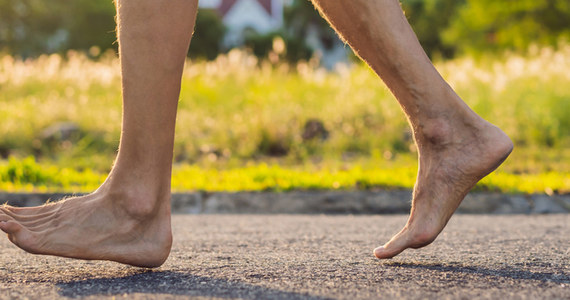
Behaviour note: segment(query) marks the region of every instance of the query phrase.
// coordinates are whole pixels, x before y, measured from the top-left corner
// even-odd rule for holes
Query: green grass
[[[401,163],[405,166],[385,166],[381,168],[364,168],[361,164],[348,168],[316,168],[312,166],[283,167],[277,164],[257,163],[238,168],[207,168],[185,164],[174,167],[172,182],[172,189],[176,192],[200,190],[205,191],[277,191],[300,190],[347,190],[412,188],[417,170],[413,165]],[[32,156],[22,160],[12,158],[0,165],[0,190],[9,191],[62,192],[88,192],[97,188],[105,180],[105,174],[88,170],[78,171],[74,169],[36,163]],[[550,172],[535,174],[513,174],[502,172],[496,172],[484,179],[476,186],[475,190],[514,193],[562,193],[570,191],[570,173]]]
[[[404,115],[387,89],[368,67],[359,64],[330,73],[318,68],[311,62],[292,65],[261,62],[243,52],[235,51],[212,62],[188,63],[183,78],[176,133],[173,189],[177,191],[198,190],[212,191],[318,189],[408,188],[413,186],[416,170],[416,153]],[[95,62],[73,52],[67,60],[55,55],[25,61],[0,56],[0,157],[0,189],[10,191],[89,191],[95,189],[104,179],[114,159],[120,133],[121,108],[119,65],[114,55]],[[516,148],[511,156],[497,172],[481,182],[477,189],[529,193],[549,191],[570,192],[570,84],[570,45],[555,51],[545,48],[524,56],[508,54],[476,59],[466,57],[436,64],[443,75],[474,110],[503,129],[513,138]],[[75,133],[66,139],[48,139],[42,132],[51,125],[69,121],[77,126]],[[312,119],[321,120],[329,133],[326,139],[302,140],[304,123]]]

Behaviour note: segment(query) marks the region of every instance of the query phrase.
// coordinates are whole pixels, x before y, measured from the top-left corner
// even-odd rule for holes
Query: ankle
[[[441,146],[445,145],[451,141],[452,132],[452,128],[449,121],[444,118],[435,118],[429,119],[421,120],[416,124],[412,127],[414,132],[414,137],[418,145],[422,145]]]
[[[128,184],[119,184],[115,182],[110,182],[106,181],[95,193],[99,193],[103,196],[102,199],[106,199],[111,205],[124,212],[132,218],[142,220],[152,218],[163,212],[170,213],[170,199],[171,197],[170,188],[160,189],[149,188],[149,186]]]
[[[475,139],[480,139],[482,134],[488,131],[493,125],[483,119],[469,108],[469,107],[462,102],[452,110],[444,110],[418,117],[412,123],[412,127],[414,132],[414,136],[419,145],[445,146],[452,143],[460,143]]]
[[[153,218],[165,212],[170,213],[170,192],[161,194],[157,193],[146,193],[142,191],[129,191],[125,193],[120,193],[124,199],[121,203],[121,208],[128,213],[128,215],[136,219],[144,220]]]

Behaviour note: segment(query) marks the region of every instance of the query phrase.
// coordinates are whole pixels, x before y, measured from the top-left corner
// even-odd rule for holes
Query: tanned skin
[[[123,127],[118,155],[115,164],[106,181],[92,194],[38,207],[28,208],[2,207],[0,211],[0,227],[14,244],[31,253],[94,260],[109,260],[136,266],[159,267],[168,257],[172,242],[170,218],[170,183],[176,112],[182,72],[195,20],[197,0],[119,0],[117,4],[118,16],[118,32],[123,83]],[[419,153],[419,169],[409,218],[403,229],[384,245],[375,249],[373,254],[382,259],[390,258],[409,248],[418,248],[430,244],[443,229],[469,190],[481,179],[500,165],[512,150],[513,144],[503,131],[483,119],[470,109],[437,72],[420,45],[396,0],[311,0],[337,32],[389,87],[408,118]]]

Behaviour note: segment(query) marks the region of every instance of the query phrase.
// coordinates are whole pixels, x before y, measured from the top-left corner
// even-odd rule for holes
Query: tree
[[[465,0],[402,0],[401,3],[407,18],[417,35],[420,42],[430,57],[436,54],[446,57],[451,57],[454,53],[454,47],[449,45],[445,45],[441,39],[440,34],[449,24],[455,13],[461,5],[465,3]],[[302,40],[307,34],[307,29],[311,26],[317,28],[323,42],[332,46],[338,38],[335,32],[329,25],[325,19],[321,17],[310,2],[305,0],[295,0],[285,11],[285,24],[288,34]]]
[[[207,9],[200,9],[197,15],[195,30],[189,51],[189,56],[193,58],[204,58],[210,60],[214,59],[221,53],[221,42],[225,34],[226,29],[219,15],[215,10]]]
[[[441,34],[449,25],[456,12],[465,2],[465,0],[401,0],[402,7],[408,20],[415,32],[420,42],[427,54],[431,57],[438,55],[447,58],[453,57],[455,51],[455,46],[443,42],[441,38]]]
[[[73,0],[75,1],[57,0],[44,1],[38,0],[0,0],[0,50],[27,57],[47,53],[63,52],[69,49],[82,49],[86,50],[93,46],[97,46],[102,49],[112,48],[115,38],[114,30],[115,26],[114,16],[115,12],[112,1]]]
[[[461,7],[448,28],[443,34],[443,40],[446,45],[457,48],[462,52],[478,52],[488,50],[494,51],[508,49],[523,51],[530,45],[534,43],[544,45],[555,45],[562,39],[568,40],[570,36],[570,2],[566,0],[507,0],[503,1],[483,0],[468,0],[466,4]]]
[[[321,17],[310,1],[304,0],[294,0],[291,4],[285,7],[284,14],[284,39],[287,45],[287,56],[290,61],[296,61],[304,59],[308,59],[313,55],[313,50],[309,48],[306,42],[306,38],[310,27],[316,30],[323,44],[332,47],[339,38],[333,29],[329,25],[325,19]]]

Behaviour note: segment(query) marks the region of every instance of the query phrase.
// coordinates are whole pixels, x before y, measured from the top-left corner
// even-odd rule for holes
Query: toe
[[[11,225],[6,224],[10,221],[13,221],[14,219],[10,216],[6,214],[4,214],[1,210],[0,212],[0,229],[5,228],[6,228]]]
[[[405,247],[399,246],[395,246],[392,244],[387,244],[379,247],[374,250],[374,254],[377,258],[382,259],[389,259],[397,255],[407,248]]]
[[[397,255],[409,247],[404,229],[403,231],[398,234],[392,238],[389,242],[382,246],[375,249],[374,254],[377,258],[382,259],[388,259],[393,257]]]
[[[10,235],[18,233],[20,230],[21,232],[22,227],[20,224],[11,220],[4,220],[0,221],[0,230]]]
[[[415,249],[427,246],[433,242],[439,233],[441,229],[438,230],[427,225],[420,229],[410,229],[416,226],[407,225],[387,243],[383,246],[379,247],[374,250],[374,255],[380,259],[386,259],[394,257],[406,249],[411,248],[415,248]]]
[[[375,248],[373,252],[376,257],[380,259],[387,259],[393,257],[388,255],[387,254],[386,248],[384,246],[380,246],[380,247]]]
[[[23,226],[19,223],[12,220],[8,221],[0,221],[0,229],[7,234],[10,241],[17,246],[22,249],[33,254],[41,254],[36,249],[35,245],[37,244],[33,234],[30,232]]]

